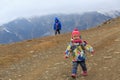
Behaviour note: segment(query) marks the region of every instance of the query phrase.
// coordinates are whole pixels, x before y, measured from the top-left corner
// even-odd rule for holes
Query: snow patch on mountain
[[[4,27],[0,27],[0,31],[4,31],[8,33],[11,33],[8,29]]]
[[[31,21],[32,23],[31,18],[26,18],[27,21],[31,23]]]
[[[115,18],[120,16],[120,10],[113,10],[115,11],[103,12],[99,12],[101,13],[112,18]]]
[[[11,33],[8,29],[4,28],[3,27],[4,31],[5,31],[9,33]]]

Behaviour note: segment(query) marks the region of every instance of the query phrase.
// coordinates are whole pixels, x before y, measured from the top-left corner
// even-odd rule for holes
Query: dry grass
[[[62,34],[60,35],[47,37],[30,40],[25,41],[6,45],[0,45],[0,79],[5,80],[10,80],[8,79],[15,80],[19,80],[17,79],[24,80],[69,80],[69,78],[71,67],[70,60],[66,61],[63,57],[64,56],[63,54],[66,48],[67,44],[68,43],[69,43],[71,35],[70,33],[65,33],[67,34]],[[87,63],[89,74],[89,76],[85,77],[78,77],[78,79],[83,80],[90,80],[88,79],[97,80],[119,80],[119,76],[120,71],[119,66],[120,52],[119,47],[120,49],[120,36],[119,38],[120,32],[120,18],[116,18],[118,19],[109,20],[109,21],[104,23],[99,26],[98,27],[83,31],[81,31],[81,34],[83,39],[88,41],[88,43],[92,45],[94,47],[95,51],[95,56],[93,57],[92,58],[89,54],[88,57]],[[17,66],[14,70],[12,70],[14,65]],[[7,72],[7,73],[4,72],[8,71]],[[113,72],[114,74],[114,75],[112,74]],[[78,76],[80,75],[79,73]]]

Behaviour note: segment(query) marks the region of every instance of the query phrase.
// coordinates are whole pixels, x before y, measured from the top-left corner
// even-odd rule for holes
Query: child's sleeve
[[[85,49],[91,53],[94,53],[94,50],[92,46],[88,44],[86,44]]]
[[[67,47],[67,49],[65,51],[65,56],[68,57],[69,57],[71,49],[71,42]]]

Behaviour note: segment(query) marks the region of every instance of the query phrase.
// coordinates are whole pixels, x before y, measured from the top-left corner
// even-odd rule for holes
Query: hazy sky
[[[0,25],[14,19],[21,17],[26,17],[37,16],[49,14],[56,13],[64,13],[68,14],[73,13],[78,13],[90,11],[106,11],[117,10],[119,9],[120,11],[120,0],[0,0]]]

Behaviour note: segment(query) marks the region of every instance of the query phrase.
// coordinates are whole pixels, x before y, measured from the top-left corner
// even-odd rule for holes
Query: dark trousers
[[[77,70],[79,63],[82,69],[82,71],[87,71],[87,70],[86,66],[85,61],[76,61],[72,63],[72,74],[77,74]]]
[[[58,29],[56,30],[55,31],[55,35],[60,34],[60,30]]]

